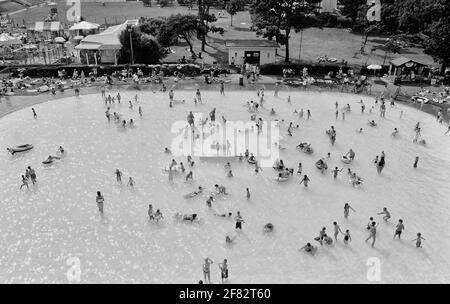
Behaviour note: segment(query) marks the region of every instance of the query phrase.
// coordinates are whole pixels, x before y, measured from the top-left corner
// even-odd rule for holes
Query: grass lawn
[[[363,66],[371,64],[383,64],[385,57],[384,51],[378,50],[371,52],[372,48],[383,44],[387,37],[370,36],[366,48],[367,54],[363,55],[359,54],[362,39],[361,35],[356,35],[344,29],[330,28],[319,29],[313,28],[304,31],[303,36],[301,58],[302,62],[316,62],[318,56],[323,55],[334,57],[339,61],[346,60],[351,65]],[[146,17],[167,16],[179,13],[189,14],[187,13],[197,14],[197,9],[190,10],[186,7],[172,7],[160,8],[155,6],[151,7],[144,7],[141,2],[127,2],[123,3],[106,3],[106,7],[98,3],[82,3],[81,14],[87,21],[103,24],[117,24],[129,19],[136,19],[142,16]],[[224,35],[213,34],[208,37],[208,45],[203,63],[211,63],[215,61],[226,64],[228,57],[224,42],[228,39],[257,39],[256,33],[250,30],[251,20],[248,12],[240,12],[233,17],[233,27],[230,26],[230,18],[219,18],[215,25],[223,27],[226,31]],[[28,26],[33,26],[34,22],[43,20],[49,12],[49,6],[44,6],[31,9],[12,15],[16,23],[22,24],[24,19]],[[405,56],[430,65],[437,65],[430,56],[424,54],[421,48],[410,48],[401,51],[401,55],[389,53],[384,64],[388,64],[389,60],[401,56]],[[290,57],[292,61],[298,61],[300,46],[300,33],[292,33],[290,43]],[[188,58],[190,54],[186,45],[182,44],[171,48],[176,52],[168,56],[164,61],[175,61],[184,56]],[[58,1],[58,10],[60,19],[63,23],[73,24],[67,20],[66,12],[68,8],[63,1]],[[285,49],[283,45],[279,51],[278,61],[284,61]],[[195,40],[193,43],[195,52],[200,51],[200,41]],[[197,60],[197,64],[203,61]]]
[[[317,62],[317,57],[321,55],[326,55],[329,57],[335,57],[338,61],[345,60],[350,64],[361,66],[373,64],[383,64],[385,52],[380,50],[370,53],[371,49],[384,43],[386,37],[370,36],[365,49],[368,54],[362,56],[359,52],[362,40],[361,35],[354,34],[345,29],[331,28],[325,28],[322,30],[318,28],[311,28],[304,31],[302,42],[301,60],[307,62]],[[211,35],[211,40],[223,51],[227,51],[223,46],[224,41],[228,39],[256,39],[256,34],[250,30],[251,24],[250,16],[248,12],[242,12],[233,17],[233,27],[230,27],[230,18],[219,19],[217,24],[225,28],[227,31],[224,36],[216,35]],[[430,65],[436,65],[431,56],[424,54],[422,49],[418,48],[409,48],[401,51],[401,54],[388,54],[385,64],[388,64],[389,60],[401,56],[408,57]],[[295,33],[291,34],[290,45],[290,59],[297,62],[299,58],[300,42],[300,33]],[[279,56],[278,61],[284,61],[285,49],[283,45],[278,52]]]
[[[186,14],[190,12],[187,7],[169,7],[161,8],[156,6],[148,7],[144,7],[142,2],[120,2],[116,3],[112,2],[106,3],[104,7],[100,2],[92,2],[86,3],[81,0],[81,16],[87,21],[102,24],[116,24],[121,23],[128,19],[137,19],[141,17],[146,17],[169,16],[172,14],[182,13]],[[11,17],[16,23],[23,24],[23,19],[28,26],[32,26],[37,21],[42,21],[48,14],[50,10],[50,6],[42,6],[34,8],[12,15]],[[66,5],[66,1],[56,1],[60,22],[68,24],[72,24],[73,22],[67,20],[67,10],[71,7]],[[197,15],[197,10],[191,12]]]

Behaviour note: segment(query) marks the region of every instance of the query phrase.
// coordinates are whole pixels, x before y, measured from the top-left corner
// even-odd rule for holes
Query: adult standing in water
[[[196,94],[196,100],[198,103],[202,103],[201,93],[199,89],[197,89]]]
[[[172,107],[174,95],[174,93],[172,89],[169,91],[169,107]]]
[[[354,211],[352,212],[357,212],[347,203],[345,203],[344,208],[344,218],[346,219],[348,218],[350,209]]]
[[[215,116],[216,108],[212,108],[214,109],[210,112],[209,116],[210,114],[210,118],[211,122],[214,122],[215,120]]]
[[[239,210],[238,212],[237,210],[237,214],[235,218],[236,223],[235,225],[235,229],[239,229],[242,230],[242,223],[245,222],[242,217]]]
[[[224,279],[227,279],[228,281],[228,270],[227,259],[224,259],[222,263],[219,263],[219,267],[221,271],[221,278],[223,284]]]
[[[209,257],[205,258],[205,264],[204,262],[203,267],[204,279],[205,283],[210,283],[210,266],[213,262],[214,263]]]
[[[117,168],[115,172],[116,178],[116,180],[118,183],[121,182],[122,172],[118,169]]]
[[[224,82],[221,82],[220,85],[220,95],[223,95],[224,97],[225,93]]]
[[[29,165],[28,168],[31,180],[33,185],[37,182],[36,179],[37,175],[36,177],[36,173],[34,169],[32,169]]]
[[[97,191],[96,201],[99,211],[101,214],[102,215],[103,215],[104,199],[104,197],[102,196],[100,191]]]
[[[376,228],[378,225],[373,220],[370,227],[368,227],[369,229],[369,237],[365,240],[366,242],[370,239],[372,239],[372,242],[371,247],[375,247],[374,246],[376,239]]]
[[[380,173],[381,173],[384,168],[385,164],[385,155],[383,150],[382,153],[377,164],[377,172]]]

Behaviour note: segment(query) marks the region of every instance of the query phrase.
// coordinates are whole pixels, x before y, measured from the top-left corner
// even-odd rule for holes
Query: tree
[[[341,11],[342,15],[349,18],[355,23],[356,20],[358,16],[361,6],[365,6],[367,1],[365,0],[339,0],[340,5],[342,6]]]
[[[385,33],[392,34],[397,31],[400,11],[400,6],[398,0],[385,0],[382,2],[380,32],[381,31]]]
[[[217,21],[217,17],[213,14],[210,14],[210,9],[212,5],[216,5],[221,1],[213,0],[197,0],[198,8],[199,25],[197,29],[197,37],[202,41],[201,50],[205,52],[206,40],[207,35],[211,32],[214,33],[219,33],[223,35],[225,29],[209,24]]]
[[[161,6],[159,7],[163,7],[172,6],[174,2],[174,0],[157,0],[157,3]]]
[[[178,15],[173,15],[168,18],[166,23],[161,28],[160,37],[165,37],[165,41],[169,41],[171,36],[173,41],[180,38],[186,41],[189,46],[191,53],[194,53],[192,42],[192,40],[197,31],[199,24],[199,20],[198,16],[193,15],[189,15],[177,14]]]
[[[122,45],[120,56],[120,61],[124,63],[130,62],[131,54],[130,34],[131,38],[133,51],[134,62],[136,63],[153,64],[158,63],[160,59],[164,57],[164,53],[162,48],[159,44],[154,37],[148,34],[141,32],[138,27],[133,27],[131,33],[126,29],[120,33],[119,39]]]
[[[425,53],[426,53],[432,56],[441,63],[441,67],[440,71],[441,75],[443,75],[447,66],[450,64],[450,16],[447,15],[440,18],[440,19],[433,22],[426,32],[429,36],[425,44]]]
[[[402,47],[402,43],[403,43],[399,37],[397,36],[392,36],[388,38],[385,44],[380,47],[376,47],[375,49],[378,48],[384,51],[385,52],[384,61],[383,59],[383,64],[384,66],[386,61],[388,53],[400,53],[400,51]]]
[[[195,1],[196,0],[179,0],[177,1],[180,6],[185,6],[192,7],[192,6]]]
[[[316,21],[311,15],[317,8],[321,0],[305,0],[301,2],[294,0],[254,0],[251,5],[251,11],[253,24],[257,29],[257,35],[272,40],[274,37],[278,43],[285,46],[286,50],[285,57],[285,61],[289,62],[290,58],[289,47],[290,34],[293,29],[302,29],[313,25]]]
[[[409,36],[412,42],[422,41],[426,53],[432,56],[441,63],[441,73],[443,73],[450,62],[449,56],[450,42],[450,23],[448,13],[450,10],[450,1],[446,0],[383,0],[382,11],[381,31],[388,33],[393,33],[402,32]]]
[[[245,6],[245,2],[242,0],[230,0],[226,6],[226,10],[230,15],[231,16],[230,21],[230,26],[233,26],[233,17],[237,12],[242,11],[244,10]]]
[[[162,17],[156,17],[154,18],[145,19],[140,23],[139,27],[141,32],[152,35],[152,36],[157,37],[162,26],[166,23],[167,19],[168,18]]]

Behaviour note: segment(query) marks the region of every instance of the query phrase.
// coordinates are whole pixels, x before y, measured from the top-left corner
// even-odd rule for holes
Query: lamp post
[[[133,46],[132,39],[132,29],[130,26],[128,29],[130,40],[131,56],[131,63],[133,66],[134,62]]]

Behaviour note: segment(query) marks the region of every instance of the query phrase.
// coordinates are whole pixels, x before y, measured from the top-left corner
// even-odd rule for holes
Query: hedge
[[[365,67],[361,68],[360,73],[362,75],[373,76],[374,74],[378,75],[382,75],[387,74],[389,70],[389,66],[381,66],[383,67],[379,70],[370,70]]]
[[[97,75],[100,76],[113,74],[115,72],[119,72],[124,69],[132,68],[133,72],[136,72],[139,67],[146,76],[151,74],[154,69],[158,74],[161,70],[165,76],[174,76],[175,72],[178,71],[187,76],[194,76],[202,74],[200,66],[193,64],[162,64],[152,65],[136,64],[131,66],[123,64],[125,65],[106,65],[97,67]],[[93,66],[81,65],[44,65],[46,66],[38,65],[33,66],[27,65],[20,65],[12,67],[8,67],[9,73],[10,71],[15,78],[19,75],[19,70],[24,69],[23,75],[33,78],[40,77],[58,77],[58,71],[65,69],[68,75],[71,76],[76,69],[80,75],[82,70],[87,77],[93,70]]]

